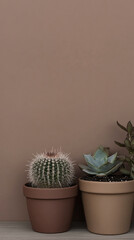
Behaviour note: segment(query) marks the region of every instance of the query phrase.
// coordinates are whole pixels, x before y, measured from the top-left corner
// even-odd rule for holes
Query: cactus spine
[[[52,188],[67,187],[73,184],[74,176],[74,168],[73,164],[70,160],[69,155],[61,152],[46,152],[44,153],[35,155],[35,156],[32,160],[29,166],[28,175],[29,180],[31,183],[33,187],[46,188]]]

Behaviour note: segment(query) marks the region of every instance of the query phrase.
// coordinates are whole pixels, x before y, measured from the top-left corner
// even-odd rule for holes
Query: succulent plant
[[[68,154],[63,154],[65,153],[52,151],[50,152],[46,152],[41,154],[37,154],[30,163],[28,172],[28,176],[29,180],[33,187],[44,188],[54,188],[67,187],[73,184],[74,178],[74,166],[70,159]]]
[[[84,172],[90,175],[94,175],[102,177],[113,173],[118,170],[120,166],[121,166],[123,162],[122,161],[117,159],[117,153],[113,154],[114,155],[109,156],[109,148],[105,148],[102,146],[100,146],[92,157],[90,154],[86,155],[84,155],[84,157],[86,161],[87,165],[84,165],[80,164],[79,166],[82,170]]]
[[[122,143],[115,141],[115,142],[118,146],[126,148],[128,152],[128,155],[119,156],[120,159],[124,161],[124,163],[127,162],[127,169],[125,164],[123,164],[123,167],[119,170],[123,173],[131,176],[132,179],[134,179],[134,127],[131,122],[131,121],[128,122],[126,127],[125,127],[122,125],[117,121],[117,124],[120,128],[126,132],[126,136],[124,142]]]

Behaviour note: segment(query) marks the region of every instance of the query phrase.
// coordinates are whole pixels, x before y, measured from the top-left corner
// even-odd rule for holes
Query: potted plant
[[[61,152],[50,151],[52,152],[46,152],[42,154],[37,154],[34,158],[30,163],[29,167],[28,172],[29,183],[25,184],[23,187],[23,191],[27,201],[27,207],[29,215],[33,230],[44,233],[54,233],[67,231],[70,227],[72,219],[75,201],[76,195],[77,197],[78,188],[74,181],[74,165],[70,160],[69,155]]]
[[[119,146],[127,149],[128,153],[128,155],[126,155],[120,156],[120,159],[124,161],[123,166],[120,170],[123,174],[130,175],[133,180],[134,178],[134,127],[131,122],[131,121],[128,122],[126,127],[125,127],[122,125],[117,121],[117,125],[126,132],[126,137],[124,141],[124,143],[122,143],[115,141],[115,143]],[[126,165],[127,163],[127,169],[126,167],[125,163]]]
[[[124,161],[118,157],[116,153],[110,156],[109,153],[109,149],[101,146],[97,150],[93,156],[89,155],[84,155],[87,165],[80,165],[80,168],[88,175],[83,178],[79,179],[79,185],[82,192],[82,197],[87,225],[88,230],[95,233],[100,234],[122,234],[129,231],[130,226],[133,207],[133,203],[134,197],[133,198],[134,186],[134,180],[132,180],[132,176],[127,175],[117,174],[118,171],[124,163]]]

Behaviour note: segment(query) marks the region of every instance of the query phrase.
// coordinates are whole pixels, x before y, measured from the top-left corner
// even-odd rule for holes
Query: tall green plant
[[[126,136],[123,143],[121,143],[117,141],[114,142],[119,146],[127,149],[128,153],[127,157],[126,155],[119,157],[125,162],[123,163],[127,162],[128,166],[127,170],[124,163],[123,166],[123,167],[119,170],[123,173],[131,176],[132,179],[134,179],[134,127],[131,122],[131,121],[128,122],[126,127],[125,127],[122,125],[117,121],[117,125],[124,131],[126,132]]]

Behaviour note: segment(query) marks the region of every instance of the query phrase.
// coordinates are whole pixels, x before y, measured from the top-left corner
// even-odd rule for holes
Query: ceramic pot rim
[[[23,187],[23,192],[25,197],[29,198],[38,199],[60,199],[76,197],[78,193],[78,185],[74,185],[69,187],[61,188],[36,188],[30,187],[25,185]]]
[[[102,182],[92,181],[84,180],[80,178],[79,179],[79,186],[81,191],[83,192],[99,194],[121,194],[130,193],[134,193],[134,180],[118,182]]]

